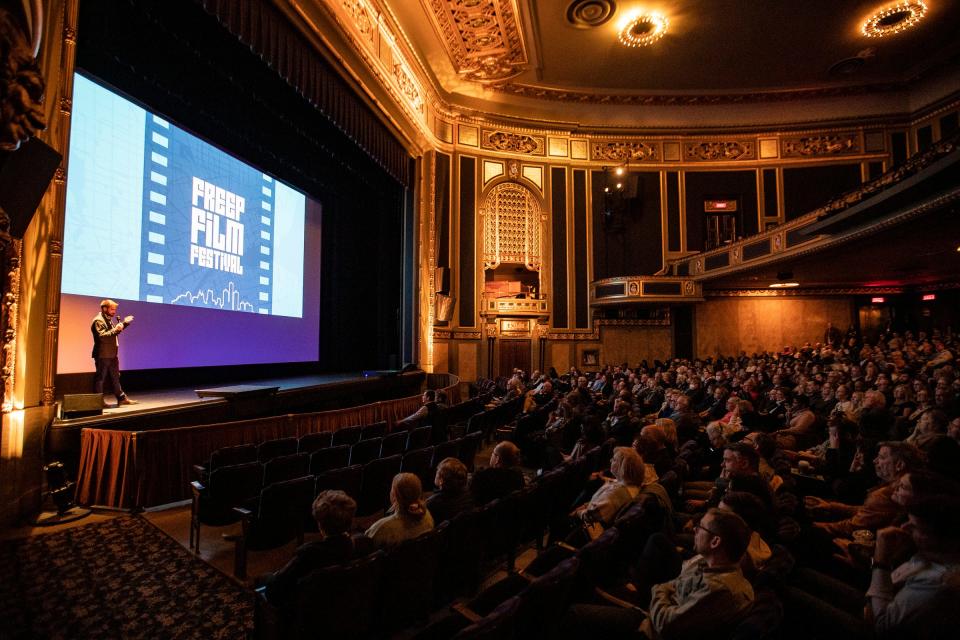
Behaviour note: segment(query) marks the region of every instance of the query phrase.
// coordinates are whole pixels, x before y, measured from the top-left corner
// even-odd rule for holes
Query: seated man
[[[493,500],[504,496],[515,490],[522,489],[524,485],[524,479],[520,465],[520,450],[513,442],[503,441],[496,446],[491,454],[490,466],[476,471],[470,484],[470,489],[476,505],[484,505]]]
[[[271,604],[280,605],[292,602],[297,581],[317,570],[363,556],[373,551],[372,540],[362,535],[351,536],[350,531],[357,504],[351,497],[339,490],[329,490],[319,493],[312,506],[312,514],[317,523],[322,539],[305,543],[297,549],[293,558],[277,572],[269,574],[260,580],[265,588],[265,596]]]
[[[426,504],[436,524],[450,519],[459,513],[473,508],[474,504],[473,497],[467,489],[468,471],[465,465],[457,458],[449,457],[442,460],[438,465],[434,482],[436,489],[432,495],[427,499]]]
[[[730,632],[749,613],[754,597],[753,588],[744,576],[739,565],[750,541],[751,531],[742,518],[732,512],[710,509],[695,528],[694,548],[698,555],[683,563],[679,575],[674,580],[656,585],[651,589],[649,616],[638,609],[627,609],[598,605],[576,605],[572,607],[565,623],[571,637],[598,637],[607,640],[620,638],[682,640],[709,637],[728,637]]]
[[[956,495],[948,496],[937,495],[915,501],[908,508],[908,520],[901,528],[889,527],[879,531],[874,554],[866,613],[868,622],[872,621],[879,638],[916,637],[920,629],[924,638],[956,638],[960,613],[960,528],[960,499]],[[916,550],[912,557],[898,566],[894,566],[894,559],[912,544]]]

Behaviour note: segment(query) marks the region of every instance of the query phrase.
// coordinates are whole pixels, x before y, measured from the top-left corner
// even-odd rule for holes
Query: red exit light
[[[921,297],[923,301],[933,301],[937,298],[935,294],[925,294]]]
[[[881,304],[885,302],[885,298],[883,297],[875,297],[871,298],[871,303],[877,304]]]

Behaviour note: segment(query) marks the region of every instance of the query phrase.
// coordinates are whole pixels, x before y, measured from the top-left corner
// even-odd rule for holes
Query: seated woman
[[[422,498],[422,486],[418,477],[410,473],[399,473],[393,477],[390,495],[391,504],[390,513],[377,521],[366,531],[366,535],[372,539],[376,548],[384,548],[394,546],[404,541],[415,538],[421,534],[433,529],[434,521]]]
[[[450,519],[461,512],[473,508],[474,504],[472,495],[467,489],[468,470],[461,461],[453,457],[449,457],[442,460],[438,466],[434,482],[437,489],[425,503],[435,523],[439,523]]]
[[[271,604],[280,605],[293,601],[293,592],[298,580],[317,570],[363,556],[373,551],[373,545],[370,539],[362,535],[351,536],[350,531],[357,504],[351,497],[339,490],[328,490],[320,493],[312,504],[312,514],[319,528],[321,539],[305,543],[297,549],[293,558],[281,569],[258,580],[265,588],[265,596]]]
[[[629,447],[615,447],[611,461],[610,468],[613,478],[598,477],[604,482],[587,503],[577,508],[571,515],[585,522],[598,522],[605,527],[611,525],[615,517],[622,507],[634,501],[638,496],[644,483],[646,468],[643,460],[637,451]]]

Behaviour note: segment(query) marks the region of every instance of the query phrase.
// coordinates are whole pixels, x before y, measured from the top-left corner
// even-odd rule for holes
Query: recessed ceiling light
[[[769,288],[790,288],[799,287],[799,282],[777,282],[769,285]]]
[[[667,29],[668,21],[666,17],[658,13],[653,12],[638,14],[628,19],[622,27],[618,35],[619,41],[624,45],[630,47],[640,47],[649,45],[662,38]]]
[[[927,6],[923,0],[905,0],[898,3],[884,7],[874,12],[861,26],[861,32],[868,37],[882,37],[896,34],[913,27],[923,18],[927,10]]]

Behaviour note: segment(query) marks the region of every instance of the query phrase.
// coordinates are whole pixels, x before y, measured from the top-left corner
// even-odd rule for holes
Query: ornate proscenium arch
[[[522,264],[530,271],[540,271],[543,259],[543,221],[545,217],[541,200],[531,189],[516,181],[506,180],[492,185],[483,197],[480,207],[480,214],[483,218],[483,269],[494,269],[502,263]]]

